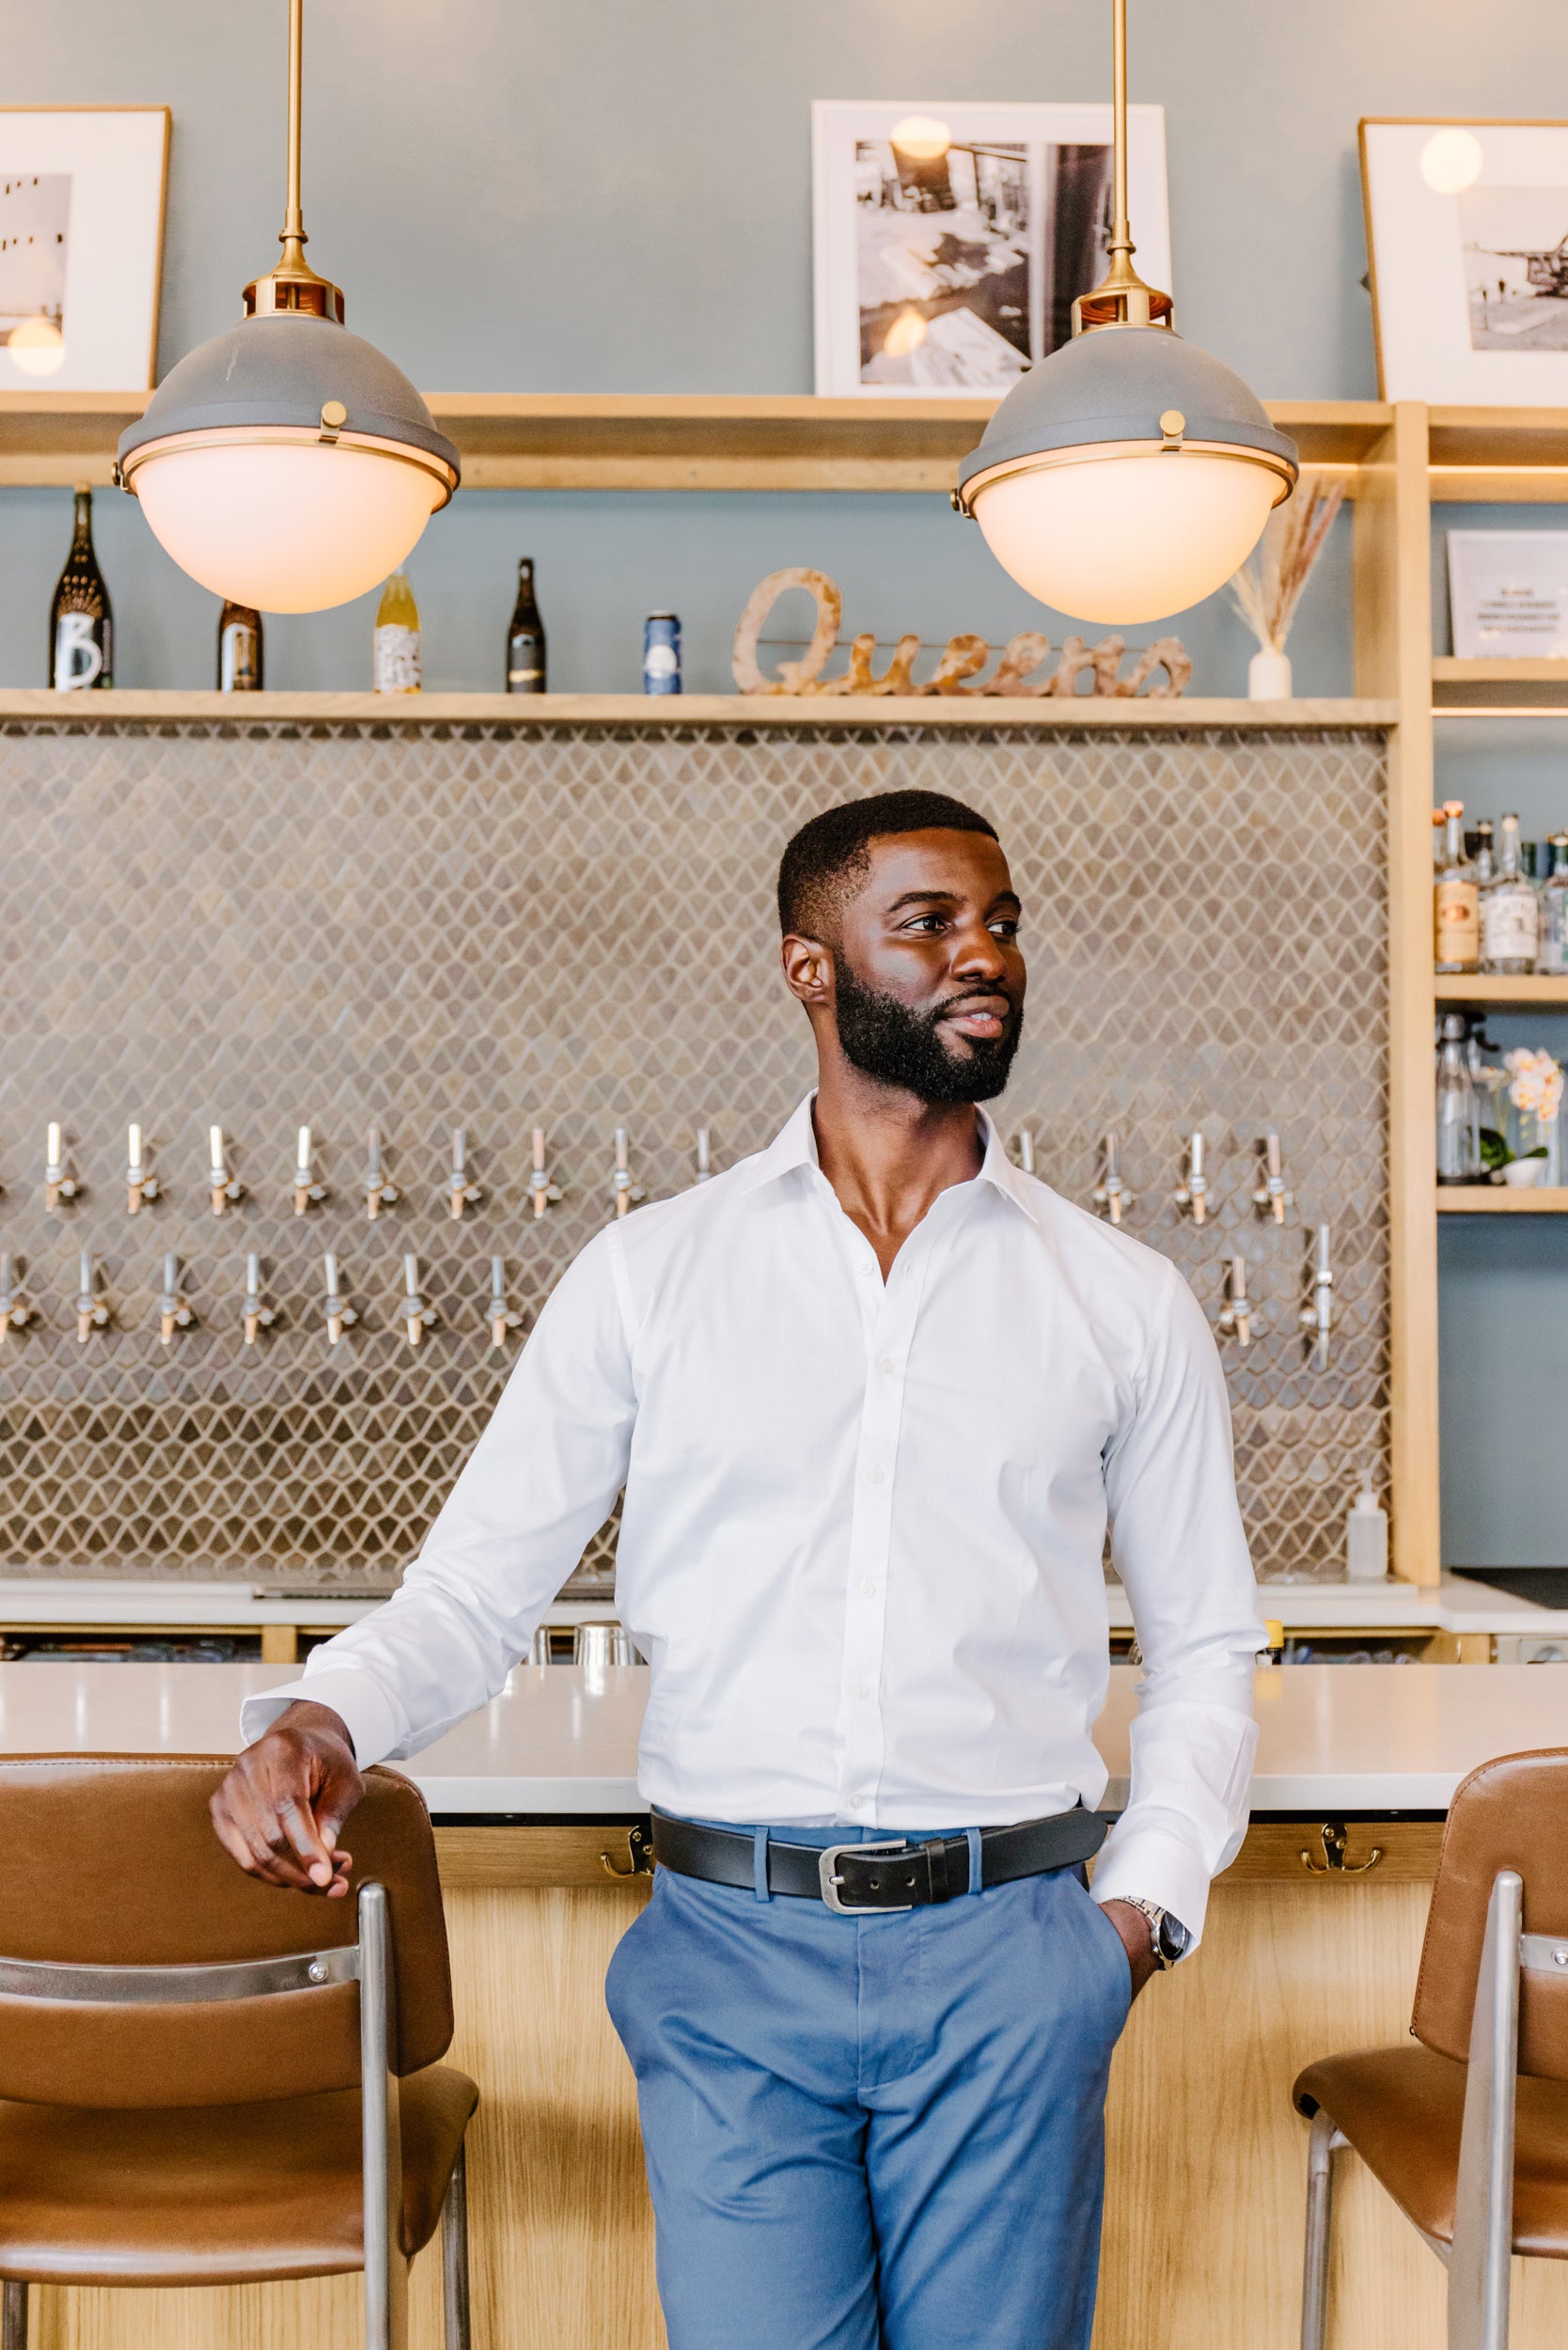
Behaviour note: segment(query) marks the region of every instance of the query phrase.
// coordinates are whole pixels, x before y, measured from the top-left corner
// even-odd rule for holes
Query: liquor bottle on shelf
[[[421,690],[420,620],[417,606],[405,572],[400,566],[386,581],[377,611],[373,640],[373,688],[378,694],[396,695],[417,693]]]
[[[524,557],[520,559],[517,598],[509,627],[507,641],[506,691],[510,694],[543,694],[547,691],[545,634],[535,593],[533,559]]]
[[[1479,890],[1476,871],[1466,854],[1463,828],[1463,803],[1451,800],[1444,805],[1447,836],[1444,861],[1435,882],[1435,970],[1439,973],[1475,973],[1480,964]]]
[[[1543,885],[1541,902],[1541,931],[1537,970],[1544,974],[1568,977],[1568,832],[1552,835],[1547,844],[1552,855],[1552,868]]]
[[[1447,820],[1444,808],[1439,807],[1432,810],[1433,839],[1434,883],[1444,869],[1447,853]]]
[[[1539,948],[1540,906],[1535,884],[1521,870],[1518,816],[1504,814],[1496,871],[1478,886],[1482,973],[1518,975],[1533,972]]]
[[[1496,869],[1494,827],[1490,820],[1478,820],[1473,836],[1466,834],[1466,848],[1475,868],[1478,888],[1483,887],[1491,879]]]
[[[1479,1106],[1466,1052],[1468,1023],[1463,1013],[1447,1013],[1441,1023],[1436,1078],[1436,1180],[1439,1184],[1473,1184],[1482,1179]]]
[[[94,550],[91,526],[91,486],[78,483],[74,490],[74,526],[71,548],[52,602],[50,619],[50,682],[58,691],[106,689],[113,685],[113,617],[107,590]]]
[[[262,622],[259,612],[226,600],[220,612],[217,641],[217,686],[222,693],[263,691],[264,655]]]
[[[680,695],[682,689],[681,624],[678,616],[667,611],[649,614],[645,623],[643,665],[643,692],[650,695]]]

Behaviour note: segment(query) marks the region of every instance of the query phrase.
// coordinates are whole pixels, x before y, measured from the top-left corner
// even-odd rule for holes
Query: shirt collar
[[[799,1104],[770,1145],[754,1159],[742,1187],[747,1194],[800,1167],[820,1167],[812,1114],[815,1096],[813,1092]],[[1039,1220],[1029,1196],[1030,1180],[1009,1159],[994,1120],[981,1108],[980,1115],[984,1150],[979,1180],[992,1184],[1035,1223]]]

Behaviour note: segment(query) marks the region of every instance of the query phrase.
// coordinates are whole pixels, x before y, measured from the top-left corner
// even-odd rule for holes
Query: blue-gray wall
[[[717,1],[319,0],[307,21],[306,206],[315,262],[347,288],[351,321],[430,389],[802,391],[811,388],[809,102],[818,96],[941,101],[1104,95],[1109,42],[1104,0],[804,0],[737,7]],[[1538,115],[1568,83],[1568,13],[1544,0],[1492,0],[1480,39],[1473,6],[1192,0],[1178,13],[1133,0],[1133,95],[1167,107],[1175,289],[1183,330],[1238,367],[1265,397],[1369,397],[1375,391],[1356,150],[1361,113]],[[643,614],[656,604],[682,613],[690,687],[723,690],[734,613],[759,575],[788,561],[819,563],[840,579],[854,627],[1003,635],[1040,618],[936,498],[608,496],[468,494],[432,525],[413,560],[431,685],[494,685],[517,554],[538,558],[557,687],[635,689]],[[239,288],[274,252],[280,200],[284,0],[73,0],[69,9],[2,0],[8,103],[167,102],[175,115],[160,368],[236,315]],[[1455,1562],[1568,1561],[1568,1509],[1548,1472],[1568,1366],[1568,1232],[1513,1223],[1444,1231],[1445,1548]],[[99,545],[116,603],[122,684],[209,683],[214,607],[156,549],[132,500],[99,499]],[[46,603],[70,526],[63,493],[0,495],[0,684],[43,682]],[[1443,781],[1481,809],[1520,806],[1528,830],[1568,821],[1568,760],[1536,728],[1441,729]],[[347,687],[368,682],[369,612],[269,623],[271,683]],[[1341,531],[1293,640],[1298,692],[1349,690],[1348,572]],[[1216,604],[1181,619],[1202,692],[1239,691],[1248,645]]]

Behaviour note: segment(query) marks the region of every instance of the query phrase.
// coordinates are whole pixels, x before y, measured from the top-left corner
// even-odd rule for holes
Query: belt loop
[[[765,1825],[753,1828],[753,1872],[755,1899],[765,1904],[772,1899],[768,1879],[768,1851],[769,1830]]]
[[[982,1890],[982,1850],[980,1830],[977,1827],[969,1827],[964,1832],[968,1847],[969,1868],[968,1895],[979,1895]]]

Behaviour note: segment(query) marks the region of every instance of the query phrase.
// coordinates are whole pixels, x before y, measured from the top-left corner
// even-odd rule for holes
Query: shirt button
[[[852,1799],[852,1808],[863,1810],[870,1807],[872,1798],[867,1793],[855,1795]]]
[[[853,1694],[858,1700],[863,1700],[869,1698],[870,1692],[868,1684],[863,1682],[858,1682],[854,1684]]]
[[[879,1466],[871,1466],[868,1472],[869,1482],[880,1486],[885,1480],[885,1472]]]
[[[877,1367],[880,1371],[886,1375],[892,1376],[896,1368],[892,1357],[884,1355],[879,1361]]]
[[[878,1586],[872,1578],[863,1578],[859,1586],[859,1590],[862,1596],[872,1599],[876,1596]]]

